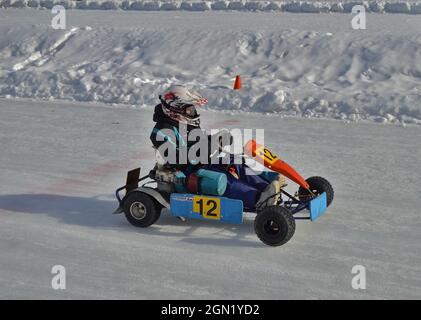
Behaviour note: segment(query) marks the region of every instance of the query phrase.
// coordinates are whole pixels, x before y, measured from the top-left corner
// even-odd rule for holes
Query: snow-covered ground
[[[421,19],[416,15],[368,14],[366,30],[351,30],[351,15],[338,14],[320,15],[281,13],[217,12],[155,12],[71,10],[67,12],[67,29],[58,31],[51,28],[52,13],[45,10],[19,9],[0,9],[0,96],[7,97],[51,98],[137,105],[150,105],[155,103],[157,94],[173,82],[197,86],[209,99],[211,108],[218,109],[278,113],[295,116],[336,118],[351,121],[366,119],[379,122],[404,123],[421,123]],[[244,90],[233,92],[231,89],[235,74],[242,75]]]
[[[355,31],[350,28],[351,15],[341,14],[318,15],[278,12],[194,12],[71,10],[67,12],[67,30],[55,31],[50,26],[52,15],[48,10],[18,9],[0,9],[0,118],[0,298],[122,298],[201,299],[358,298],[410,298],[421,299],[421,205],[420,126],[401,124],[421,122],[421,21],[418,15],[368,14],[367,30]],[[210,99],[210,108],[201,111],[204,128],[265,128],[265,143],[305,176],[320,175],[330,180],[335,189],[335,199],[327,214],[314,223],[298,221],[296,234],[288,244],[279,248],[267,247],[258,240],[253,230],[253,215],[247,214],[245,224],[237,226],[197,221],[182,222],[164,213],[157,224],[147,229],[138,229],[130,225],[122,215],[111,215],[117,204],[112,191],[124,183],[126,171],[140,165],[146,172],[153,164],[153,152],[149,140],[153,107],[160,92],[173,82],[193,85]],[[67,272],[67,290],[57,292],[51,288],[52,265],[64,265]],[[354,290],[351,285],[353,265],[364,265],[367,271],[367,290]],[[231,91],[235,74],[242,75],[244,89]],[[400,125],[381,125],[372,121],[396,123]]]
[[[110,214],[117,205],[112,193],[114,188],[122,184],[127,170],[139,165],[148,170],[153,162],[153,153],[148,141],[148,136],[153,124],[151,110],[67,102],[39,102],[0,99],[0,298],[121,298],[202,299],[355,298],[359,299],[408,298],[421,299],[421,224],[419,210],[421,205],[420,130],[418,126],[400,127],[366,123],[347,124],[331,120],[270,117],[265,115],[231,115],[218,112],[203,112],[204,127],[211,128],[219,126],[265,128],[267,144],[306,176],[321,175],[329,179],[335,188],[335,199],[327,214],[315,222],[298,221],[296,235],[286,246],[275,248],[264,246],[253,232],[253,215],[247,215],[244,225],[235,226],[197,221],[182,222],[164,213],[158,223],[147,229],[138,229],[130,225],[123,216]],[[52,265],[66,266],[67,290],[55,292],[50,286]],[[351,285],[353,265],[364,265],[367,271],[367,290],[354,290]]]
[[[414,0],[393,0],[389,1],[379,0],[344,0],[340,1],[334,0],[308,0],[304,1],[288,0],[273,0],[271,1],[259,0],[177,0],[86,0],[80,1],[68,0],[0,0],[0,7],[9,8],[25,8],[50,9],[55,5],[62,5],[67,9],[90,10],[118,10],[141,11],[172,11],[179,10],[200,12],[201,11],[251,11],[308,13],[348,13],[352,11],[352,7],[356,5],[363,5],[368,12],[387,13],[421,14],[421,2]]]

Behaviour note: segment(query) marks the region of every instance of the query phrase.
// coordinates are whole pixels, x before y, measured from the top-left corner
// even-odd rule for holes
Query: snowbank
[[[126,10],[162,11],[175,10],[202,11],[215,10],[254,11],[281,11],[297,13],[311,13],[340,12],[349,13],[354,5],[363,5],[368,12],[385,13],[421,14],[421,2],[413,1],[401,1],[397,0],[387,1],[380,0],[368,1],[355,1],[351,0],[339,1],[293,1],[289,0],[285,1],[268,1],[240,0],[223,1],[219,0],[208,1],[174,0],[153,1],[149,0],[84,0],[80,1],[64,0],[0,0],[0,7],[9,8],[21,8],[25,7],[45,9],[50,9],[55,5],[62,5],[66,8],[73,9],[73,8],[85,10],[115,10],[119,9]]]
[[[364,119],[380,122],[401,122],[421,123],[421,34],[385,34],[350,32],[333,34],[323,32],[273,29],[259,32],[240,30],[209,30],[205,28],[177,29],[132,29],[76,27],[63,31],[54,31],[49,26],[5,27],[0,36],[0,97],[24,97],[42,99],[62,99],[151,106],[156,103],[158,94],[175,82],[191,85],[202,91],[210,100],[209,106],[214,109],[247,112],[279,113],[283,115],[305,117],[326,117],[353,121]],[[231,89],[236,73],[243,77],[244,89],[235,92]]]

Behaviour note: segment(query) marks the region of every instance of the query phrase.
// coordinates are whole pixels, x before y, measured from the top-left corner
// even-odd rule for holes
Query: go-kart
[[[117,189],[115,193],[120,206],[114,213],[124,213],[127,219],[132,225],[143,228],[148,227],[155,223],[159,218],[163,208],[168,209],[172,216],[180,218],[184,221],[188,218],[241,224],[243,220],[244,208],[243,201],[222,196],[223,192],[216,187],[213,180],[215,174],[205,170],[199,169],[197,174],[192,174],[187,178],[182,172],[162,167],[156,166],[146,175],[140,178],[140,167],[128,172],[125,185]],[[244,146],[244,154],[262,164],[277,176],[278,172],[300,186],[293,196],[281,187],[279,194],[270,196],[253,209],[256,214],[254,228],[259,239],[264,243],[271,246],[279,246],[288,242],[295,233],[295,220],[304,219],[314,221],[326,212],[327,207],[332,203],[334,192],[330,183],[322,177],[315,176],[305,179],[290,166],[267,148],[251,140]],[[274,196],[278,196],[275,204],[264,206],[265,202]],[[140,187],[138,183],[147,180]],[[308,211],[306,215],[298,214]],[[216,179],[221,178],[220,174]],[[153,182],[154,186],[150,186]]]

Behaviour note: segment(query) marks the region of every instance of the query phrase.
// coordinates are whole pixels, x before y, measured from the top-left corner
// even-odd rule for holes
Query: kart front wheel
[[[254,224],[254,228],[257,235],[260,240],[264,243],[271,246],[280,246],[286,243],[291,239],[295,232],[295,221],[290,211],[284,207],[274,206],[269,206],[258,213],[255,219]]]
[[[326,192],[327,206],[329,206],[333,200],[334,196],[334,192],[333,188],[329,182],[325,179],[321,177],[317,176],[314,176],[307,179],[306,182],[309,184],[311,192],[317,196],[323,193],[324,192]],[[298,192],[298,196],[300,200],[304,201],[309,199],[309,197],[312,198],[309,191],[301,187],[300,187]]]
[[[148,227],[154,223],[159,219],[161,209],[156,203],[150,196],[140,192],[135,192],[128,195],[124,202],[124,212],[127,220],[134,226],[143,228]]]

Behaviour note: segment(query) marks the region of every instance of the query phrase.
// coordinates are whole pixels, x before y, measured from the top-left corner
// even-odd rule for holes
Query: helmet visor
[[[187,106],[184,110],[185,117],[186,116],[190,118],[193,118],[198,116],[197,110],[196,109],[194,105],[191,105]]]

